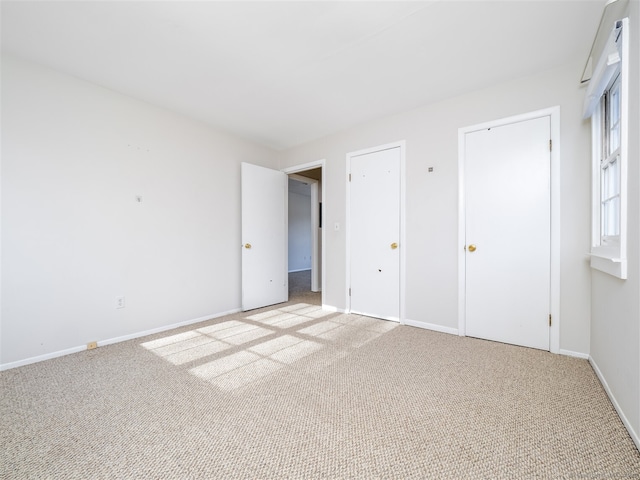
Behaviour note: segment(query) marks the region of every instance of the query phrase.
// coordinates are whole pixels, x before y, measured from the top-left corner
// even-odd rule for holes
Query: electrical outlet
[[[96,349],[98,345],[97,346],[97,342],[93,341],[95,342],[91,342],[87,343],[87,350]]]
[[[117,309],[124,308],[125,306],[125,297],[123,296],[117,296],[115,300],[115,308]]]

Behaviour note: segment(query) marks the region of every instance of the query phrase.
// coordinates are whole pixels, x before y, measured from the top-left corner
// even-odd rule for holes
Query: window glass
[[[602,169],[601,180],[601,235],[604,237],[616,236],[620,234],[620,166],[619,157],[615,157],[613,161],[607,165]]]
[[[600,215],[600,227],[601,241],[604,242],[620,235],[620,157],[619,153],[621,130],[621,114],[620,75],[618,71],[604,93],[600,102],[602,158],[600,162],[600,200],[601,204]]]
[[[621,102],[620,93],[620,77],[619,74],[610,89],[609,94],[608,117],[609,133],[609,146],[607,154],[613,154],[620,146],[620,100]]]

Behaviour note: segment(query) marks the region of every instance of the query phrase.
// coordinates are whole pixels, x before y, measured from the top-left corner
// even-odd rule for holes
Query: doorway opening
[[[324,298],[324,262],[322,206],[324,195],[324,187],[322,179],[324,160],[292,167],[282,170],[289,176],[288,211],[289,218],[288,227],[288,263],[289,297],[315,295]]]

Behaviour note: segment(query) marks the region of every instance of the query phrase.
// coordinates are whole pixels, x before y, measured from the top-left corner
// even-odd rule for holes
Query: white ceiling
[[[2,50],[38,62],[106,87],[195,118],[216,127],[280,150],[375,119],[572,61],[587,58],[604,5],[604,0],[470,1],[434,1],[251,2],[185,1],[79,1],[60,2],[2,1]],[[575,72],[578,84],[581,71]]]

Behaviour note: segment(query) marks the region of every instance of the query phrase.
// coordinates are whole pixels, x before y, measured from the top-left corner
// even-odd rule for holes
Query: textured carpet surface
[[[297,272],[292,272],[288,274],[288,283],[289,295],[298,295],[307,293],[311,293],[311,270],[307,270],[303,271]]]
[[[542,478],[591,479],[640,478],[640,456],[587,361],[529,349],[432,332],[365,317],[325,312],[317,305],[320,296],[307,294],[275,307],[237,314],[0,373],[0,479],[32,479],[393,478]]]

